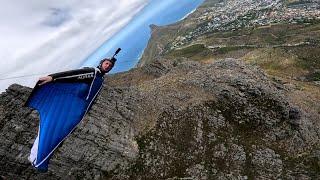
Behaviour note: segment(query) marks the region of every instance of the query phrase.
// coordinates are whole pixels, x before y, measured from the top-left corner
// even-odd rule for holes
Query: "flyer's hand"
[[[54,79],[50,76],[44,76],[46,77],[42,77],[38,80],[40,81],[39,86],[43,85],[44,84],[52,81]]]

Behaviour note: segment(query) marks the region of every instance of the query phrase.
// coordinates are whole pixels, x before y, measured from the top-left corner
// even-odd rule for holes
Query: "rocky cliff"
[[[277,79],[269,79],[259,67],[246,64],[242,61],[235,59],[226,59],[211,63],[192,62],[185,59],[162,59],[124,73],[107,76],[102,92],[86,117],[78,127],[57,150],[52,158],[48,173],[40,174],[33,170],[28,162],[27,157],[37,132],[38,116],[36,111],[23,106],[32,89],[13,84],[6,92],[0,95],[0,176],[5,179],[180,179],[315,179],[320,178],[320,147],[319,112],[311,110],[294,97],[301,91]],[[300,97],[304,99],[309,97],[301,92]]]

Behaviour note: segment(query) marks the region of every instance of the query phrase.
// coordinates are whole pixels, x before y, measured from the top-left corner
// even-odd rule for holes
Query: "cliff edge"
[[[256,178],[279,179],[319,179],[320,162],[319,113],[307,109],[292,97],[293,88],[276,79],[269,79],[259,67],[250,65],[236,59],[225,59],[210,64],[178,59],[162,59],[141,67],[133,69],[128,72],[107,76],[103,90],[88,114],[79,126],[55,152],[50,165],[48,173],[40,174],[33,170],[27,159],[31,147],[37,132],[38,116],[36,111],[23,106],[32,89],[18,85],[13,85],[0,95],[0,173],[3,179],[174,179],[180,178],[203,179],[249,179]]]

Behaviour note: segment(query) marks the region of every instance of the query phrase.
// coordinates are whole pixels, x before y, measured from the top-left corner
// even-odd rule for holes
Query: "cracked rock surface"
[[[305,111],[289,98],[290,90],[277,82],[270,80],[259,67],[248,65],[237,59],[226,59],[210,64],[204,64],[183,59],[171,60],[161,59],[145,66],[122,73],[107,76],[103,89],[91,110],[77,128],[55,152],[50,164],[48,173],[39,174],[32,168],[27,159],[37,131],[38,115],[36,111],[23,106],[32,89],[18,85],[11,85],[7,91],[0,95],[0,176],[10,179],[176,179],[180,178],[203,179],[313,179],[320,178],[319,114]]]

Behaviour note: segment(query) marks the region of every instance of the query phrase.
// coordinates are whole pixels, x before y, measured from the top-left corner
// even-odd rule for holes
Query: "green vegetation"
[[[312,81],[320,81],[320,72],[316,72],[309,74],[307,78]]]
[[[177,51],[176,52],[177,54],[184,55],[194,54],[199,53],[205,50],[206,49],[204,45],[202,44],[195,44]]]
[[[315,74],[314,72],[313,80],[316,81],[320,81],[320,72],[316,72]]]
[[[288,158],[285,161],[286,166],[293,169],[296,168],[303,169],[304,171],[308,171],[312,177],[316,178],[318,174],[319,171],[320,173],[320,168],[319,157],[318,157],[311,152],[305,153],[298,157],[292,157],[285,152],[281,153]],[[303,165],[300,163],[303,162]],[[317,149],[317,147],[314,148]]]
[[[286,0],[285,4],[289,7],[299,5],[303,5],[308,3],[312,3],[312,0]]]
[[[214,52],[217,52],[219,54],[226,54],[230,52],[239,50],[244,49],[252,49],[254,48],[250,47],[242,46],[244,47],[240,46],[231,46],[227,47],[223,47],[219,48]]]
[[[287,53],[291,53],[298,57],[297,66],[302,68],[305,70],[309,70],[311,71],[315,69],[320,69],[320,49],[319,47],[307,46],[299,46],[301,47],[286,48]]]
[[[236,31],[218,32],[207,34],[201,39],[203,39],[202,44],[195,44],[184,48],[171,51],[167,55],[171,57],[186,57],[194,60],[207,62],[207,61],[226,58],[239,58],[249,62],[260,66],[272,75],[279,76],[291,79],[294,78],[305,77],[311,81],[319,80],[319,74],[314,72],[320,68],[320,22],[316,21],[310,24],[275,24],[267,26],[263,26],[254,28],[244,28]],[[216,46],[219,45],[222,47],[209,50],[206,46]]]
[[[208,49],[202,44],[196,44],[180,49],[174,50],[168,53],[167,56],[172,57],[182,57],[191,58],[195,60],[201,60],[207,56],[210,55],[211,51]]]

